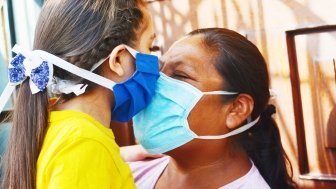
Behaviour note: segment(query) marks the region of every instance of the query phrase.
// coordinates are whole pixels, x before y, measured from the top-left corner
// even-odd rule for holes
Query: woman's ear
[[[237,98],[233,101],[230,107],[229,111],[227,115],[226,124],[229,129],[235,129],[239,127],[251,114],[253,110],[254,105],[254,101],[252,97],[250,95],[241,93],[243,94],[239,94]]]
[[[119,45],[113,49],[109,57],[109,65],[110,69],[114,72],[119,76],[121,77],[125,74],[125,70],[123,64],[122,66],[122,61],[124,54],[125,56],[126,47],[123,45]]]

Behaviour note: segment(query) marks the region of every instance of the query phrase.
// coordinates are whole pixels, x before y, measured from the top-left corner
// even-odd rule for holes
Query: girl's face
[[[150,53],[151,51],[152,45],[154,40],[156,36],[155,34],[151,16],[147,8],[143,6],[141,7],[140,7],[143,14],[143,18],[141,22],[137,32],[135,33],[138,35],[136,39],[138,40],[134,44],[133,48],[142,53]],[[134,57],[133,57],[128,53],[126,53],[126,57],[127,58],[123,59],[126,63],[124,67],[123,66],[124,72],[124,73],[122,77],[112,78],[113,81],[120,82],[127,80],[135,71],[135,64],[129,62],[134,62]]]
[[[140,26],[138,39],[138,43],[137,43],[135,48],[141,52],[146,53],[150,53],[150,49],[152,48],[152,45],[156,36],[154,30],[152,18],[149,11],[146,7],[142,7],[141,10],[142,11],[144,16],[142,26]]]

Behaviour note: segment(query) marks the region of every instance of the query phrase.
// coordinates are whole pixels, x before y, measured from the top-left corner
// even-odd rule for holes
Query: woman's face
[[[214,62],[217,53],[207,50],[202,42],[202,36],[200,35],[186,37],[176,42],[162,58],[162,67],[161,71],[173,78],[189,83],[203,92],[210,91],[225,90],[225,83],[215,67]],[[202,97],[190,113],[188,117],[188,122],[191,129],[198,135],[219,135],[227,133],[229,131],[225,126],[226,113],[227,109],[222,96],[220,95],[207,95]]]

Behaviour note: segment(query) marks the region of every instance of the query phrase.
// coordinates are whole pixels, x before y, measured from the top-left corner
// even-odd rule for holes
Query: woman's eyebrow
[[[195,71],[195,68],[193,64],[187,61],[184,61],[180,60],[175,62],[176,66],[174,67],[181,66],[185,67],[190,71]]]

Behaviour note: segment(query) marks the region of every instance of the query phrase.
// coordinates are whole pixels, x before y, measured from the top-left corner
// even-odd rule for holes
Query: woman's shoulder
[[[270,189],[269,185],[266,182],[260,173],[257,168],[253,163],[252,166],[248,173],[243,176],[240,178],[224,186],[219,188],[220,189]]]
[[[132,171],[133,176],[137,187],[139,189],[149,189],[154,188],[155,184],[162,173],[168,164],[170,159],[170,157],[169,156],[165,156],[160,158],[155,159],[151,159],[142,161],[128,162],[129,165]]]
[[[143,161],[129,162],[137,188],[142,189],[152,189],[155,185],[160,176],[168,164],[170,159],[169,155],[164,157],[155,159],[147,160]],[[269,186],[261,175],[256,166],[253,163],[249,172],[240,178],[226,185],[219,188],[220,189],[270,189]]]

